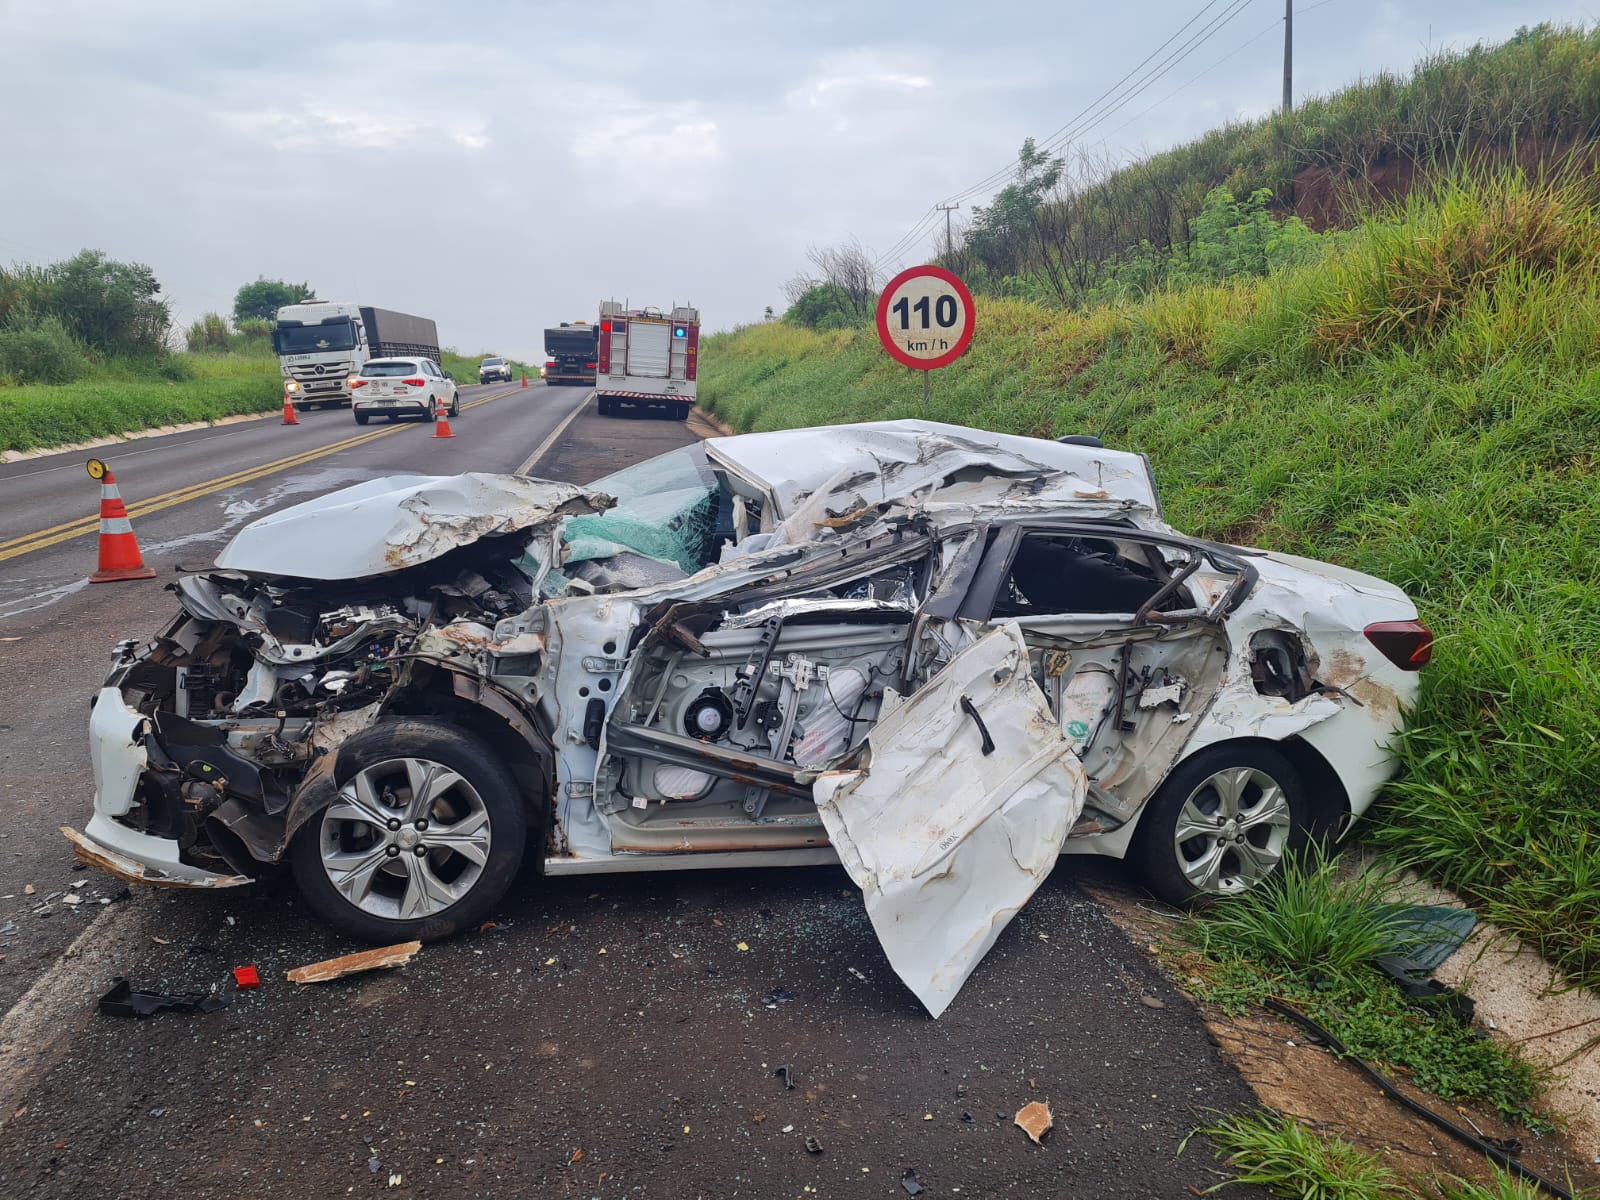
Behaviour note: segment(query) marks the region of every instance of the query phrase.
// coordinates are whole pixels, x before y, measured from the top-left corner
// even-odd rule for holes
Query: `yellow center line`
[[[129,517],[139,517],[197,499],[221,490],[253,481],[399,432],[406,427],[397,424],[392,427],[369,432],[200,483],[173,490],[163,495],[127,503]],[[97,530],[100,521],[97,510],[94,514],[0,543],[0,561],[43,549]],[[518,388],[464,402],[461,407],[465,410],[511,395]]]

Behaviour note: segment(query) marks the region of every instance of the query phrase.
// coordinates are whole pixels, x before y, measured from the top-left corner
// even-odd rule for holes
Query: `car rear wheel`
[[[1304,784],[1287,756],[1269,744],[1228,742],[1204,750],[1179,765],[1152,798],[1140,821],[1131,854],[1151,890],[1163,899],[1181,904],[1238,894],[1260,884],[1276,872],[1285,855],[1301,851],[1307,844],[1312,805]]]
[[[527,814],[510,771],[487,744],[459,729],[426,719],[401,719],[376,725],[351,737],[339,749],[337,778],[341,786],[335,801],[303,825],[290,849],[290,867],[310,909],[346,935],[377,944],[443,938],[475,924],[504,896],[521,866],[527,835]]]
[[[354,414],[355,422],[359,425],[364,425],[368,424],[369,418],[368,414],[358,412]]]

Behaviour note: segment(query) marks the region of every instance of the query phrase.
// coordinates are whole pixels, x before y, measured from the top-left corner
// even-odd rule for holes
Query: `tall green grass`
[[[1070,229],[1091,260],[1104,264],[1140,254],[1141,242],[1160,248],[1188,243],[1208,192],[1220,185],[1241,198],[1265,187],[1283,208],[1336,224],[1405,189],[1413,167],[1457,166],[1468,163],[1552,163],[1567,160],[1594,170],[1594,139],[1600,130],[1600,25],[1558,27],[1547,23],[1520,29],[1505,42],[1431,53],[1406,74],[1383,72],[1325,96],[1301,97],[1291,112],[1225,125],[1193,141],[1127,166],[1083,188],[1067,206],[1045,206],[1044,225]],[[1037,245],[1028,246],[1020,276],[995,281],[998,290],[1021,287],[1043,292]]]
[[[236,414],[270,411],[282,404],[282,385],[276,359],[255,354],[179,354],[145,359],[115,359],[92,368],[88,377],[69,384],[0,388],[0,450],[30,450],[131,433],[165,425],[215,419]]]
[[[1138,303],[1072,313],[980,296],[972,351],[935,377],[925,415],[918,376],[889,362],[870,331],[821,334],[769,323],[708,339],[702,354],[701,401],[741,431],[914,415],[1043,437],[1085,432],[1152,457],[1171,523],[1190,532],[1337,561],[1403,585],[1439,638],[1417,711],[1399,748],[1404,770],[1363,833],[1465,895],[1490,919],[1531,940],[1575,980],[1600,986],[1600,487],[1600,245],[1596,204],[1584,180],[1539,182],[1507,173],[1487,180],[1456,175],[1366,223],[1320,261],[1261,280],[1165,292]]]

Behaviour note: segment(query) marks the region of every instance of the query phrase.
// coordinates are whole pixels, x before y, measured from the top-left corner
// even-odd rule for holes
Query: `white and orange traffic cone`
[[[296,412],[293,405],[291,395],[286,391],[284,395],[284,402],[281,425],[299,425]]]
[[[521,387],[525,389],[530,387],[526,371],[524,370],[521,377]]]
[[[91,583],[155,578],[156,571],[144,563],[123,501],[112,472],[100,459],[90,459],[86,465],[91,477],[101,482],[101,508],[97,570],[88,578]]]
[[[435,439],[444,438],[451,438],[455,436],[450,427],[446,414],[446,407],[441,403],[436,403],[435,412],[435,432],[433,436]]]

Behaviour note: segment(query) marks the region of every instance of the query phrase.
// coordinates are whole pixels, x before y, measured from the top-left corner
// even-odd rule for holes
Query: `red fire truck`
[[[629,309],[613,300],[600,304],[596,383],[599,411],[603,416],[665,408],[678,420],[686,419],[696,400],[700,318],[697,308],[676,305],[667,312],[654,308]]]

